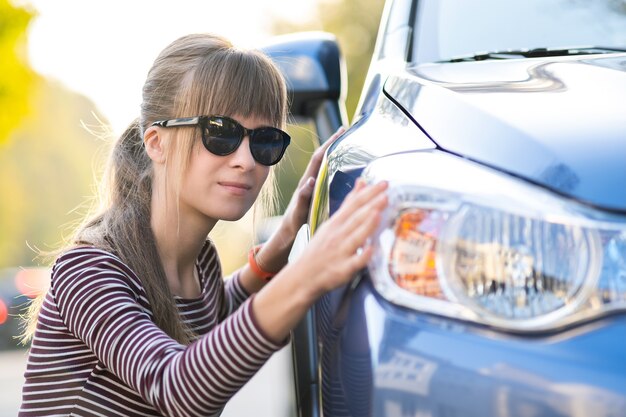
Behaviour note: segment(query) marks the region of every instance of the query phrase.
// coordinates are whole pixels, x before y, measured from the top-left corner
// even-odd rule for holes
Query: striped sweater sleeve
[[[219,316],[220,320],[229,315],[247,300],[251,294],[245,288],[241,282],[241,274],[242,268],[235,271],[229,276],[224,279],[220,304]],[[216,246],[212,240],[208,239],[202,253],[199,263],[202,267],[202,273],[206,276],[211,275],[211,270],[216,269],[218,275],[222,275],[222,269]]]
[[[223,304],[220,316],[222,318],[229,315],[246,301],[251,296],[244,287],[241,282],[241,269],[237,269],[232,275],[225,279],[224,285],[225,291],[225,301]]]
[[[264,335],[256,323],[252,308],[253,297],[249,298],[236,310],[208,333],[186,347],[171,339],[152,322],[150,316],[141,306],[128,269],[120,260],[108,253],[95,249],[81,249],[62,257],[53,270],[52,289],[62,320],[69,330],[89,347],[104,365],[136,391],[162,414],[169,416],[190,416],[209,415],[219,412],[231,396],[243,386],[281,345],[276,345]]]

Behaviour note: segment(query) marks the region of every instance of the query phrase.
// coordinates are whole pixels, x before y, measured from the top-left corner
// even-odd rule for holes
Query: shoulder
[[[128,287],[136,293],[140,284],[136,276],[130,268],[116,255],[106,250],[91,246],[82,246],[68,249],[58,257],[52,269],[51,284],[53,288],[66,285],[80,285],[83,281],[87,280],[93,284],[96,281],[100,280]]]
[[[52,270],[53,275],[57,275],[64,272],[84,269],[95,268],[130,269],[119,257],[108,251],[92,246],[81,246],[69,249],[60,255],[56,260]]]

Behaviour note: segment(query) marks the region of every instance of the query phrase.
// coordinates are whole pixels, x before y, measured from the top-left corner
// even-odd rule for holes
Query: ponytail
[[[158,252],[154,235],[151,228],[150,215],[152,192],[152,165],[143,145],[142,130],[138,119],[131,123],[114,145],[108,164],[103,186],[106,191],[100,212],[89,217],[77,230],[67,245],[58,252],[63,252],[78,246],[91,245],[115,254],[135,273],[141,282],[152,311],[154,323],[168,335],[182,344],[188,344],[193,337],[190,328],[183,323],[168,283]],[[36,329],[37,317],[46,294],[40,294],[29,306],[24,318],[24,331],[20,339],[23,344],[27,344],[32,338]]]
[[[152,164],[144,148],[141,127],[137,118],[124,132],[113,150],[111,170],[109,176],[111,195],[111,205],[103,219],[101,229],[96,233],[108,242],[112,251],[135,272],[141,281],[152,310],[156,324],[171,337],[183,344],[188,344],[191,336],[189,328],[182,322],[159,255],[150,222],[151,217],[150,213],[152,193]],[[106,246],[105,242],[100,241],[99,245]]]

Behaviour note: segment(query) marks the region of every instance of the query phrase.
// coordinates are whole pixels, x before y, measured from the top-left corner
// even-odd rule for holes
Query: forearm
[[[264,335],[263,331],[255,322],[252,309],[253,299],[243,305],[233,314],[185,350],[176,363],[172,363],[162,375],[162,383],[157,384],[159,399],[168,401],[162,408],[163,410],[167,403],[172,415],[214,415],[263,365],[272,354],[283,346],[281,343],[275,344]],[[181,397],[171,394],[185,392]],[[194,403],[196,410],[190,410]],[[186,412],[175,412],[179,409]],[[189,401],[185,397],[194,400]]]
[[[290,251],[295,238],[295,232],[290,230],[289,231],[283,223],[280,228],[264,243],[262,248],[255,256],[257,263],[262,270],[270,272],[279,272],[287,264]],[[248,293],[252,294],[257,292],[267,284],[255,274],[247,263],[241,270],[241,283]]]
[[[319,296],[315,288],[307,277],[306,268],[298,262],[287,266],[276,276],[255,297],[252,307],[258,326],[264,331],[266,336],[275,342],[284,340]]]

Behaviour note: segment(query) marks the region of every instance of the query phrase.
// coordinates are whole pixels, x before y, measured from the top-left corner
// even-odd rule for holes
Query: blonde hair
[[[287,97],[284,79],[272,61],[259,51],[235,48],[227,39],[211,34],[193,34],[176,39],[160,53],[149,72],[144,86],[140,117],[131,123],[115,144],[110,157],[105,178],[103,207],[80,226],[64,250],[81,245],[90,244],[112,252],[121,258],[139,276],[152,309],[154,322],[171,337],[184,344],[193,339],[191,331],[183,324],[167,281],[150,225],[153,169],[143,145],[143,133],[154,121],[182,117],[213,114],[259,117],[272,123],[277,127],[285,128],[287,113]],[[180,129],[167,157],[169,173],[178,191],[190,158],[194,143],[198,138],[198,131],[193,129]],[[272,172],[260,196],[267,206],[272,204],[274,185]],[[37,311],[30,311],[28,334],[33,334]],[[39,310],[35,302],[31,310]]]

